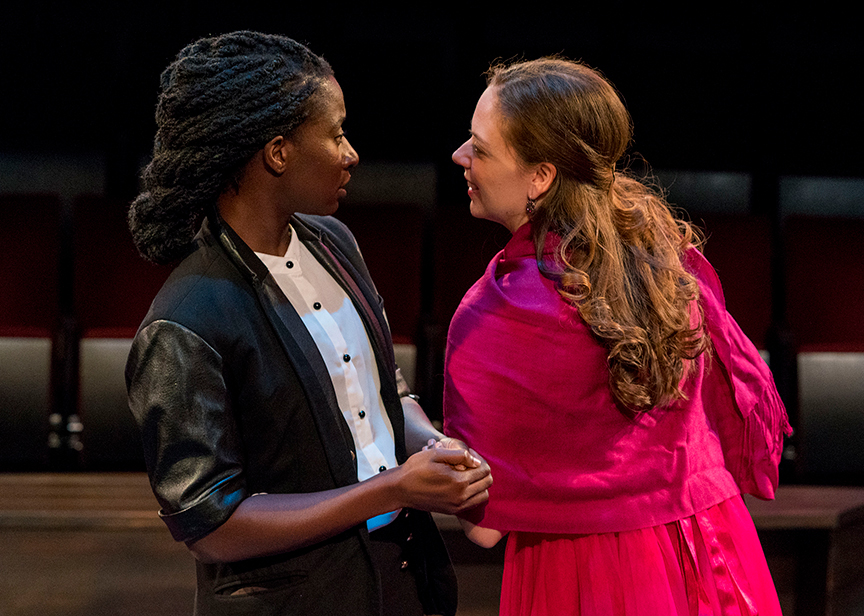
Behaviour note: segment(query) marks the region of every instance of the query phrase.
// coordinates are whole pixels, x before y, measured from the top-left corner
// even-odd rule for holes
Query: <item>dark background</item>
[[[2,103],[0,149],[8,151],[95,151],[108,154],[107,191],[122,196],[134,194],[137,163],[149,150],[154,130],[153,113],[159,74],[183,45],[201,36],[246,28],[285,34],[304,42],[332,63],[346,95],[350,135],[362,158],[434,162],[461,186],[460,174],[449,167],[449,153],[464,139],[475,100],[483,88],[482,73],[494,59],[561,53],[601,69],[624,95],[636,127],[634,148],[655,167],[842,176],[861,176],[858,153],[862,124],[860,85],[864,48],[857,21],[828,4],[814,3],[781,10],[708,6],[679,10],[607,2],[601,9],[521,5],[518,11],[481,9],[473,5],[387,10],[357,4],[345,9],[331,3],[181,2],[118,3],[100,10],[86,10],[76,3],[5,2],[0,23]]]
[[[858,246],[864,234],[864,184],[860,152],[864,123],[860,96],[864,47],[858,20],[828,2],[775,10],[729,4],[679,9],[623,3],[570,7],[523,3],[515,11],[468,4],[393,9],[326,3],[178,2],[119,3],[96,10],[80,3],[6,2],[0,12],[0,191],[47,192],[41,183],[14,177],[21,160],[51,179],[56,162],[78,161],[97,177],[89,196],[61,194],[58,253],[40,255],[39,227],[56,225],[56,218],[34,216],[33,201],[10,201],[5,211],[17,210],[17,228],[1,222],[5,293],[14,287],[25,298],[16,305],[22,322],[0,323],[16,335],[31,324],[33,287],[24,273],[42,256],[60,283],[37,307],[54,310],[39,324],[52,340],[51,409],[64,419],[49,429],[71,443],[67,427],[84,418],[85,452],[109,451],[123,416],[127,438],[116,450],[134,448],[134,459],[90,454],[89,468],[137,467],[140,463],[120,377],[123,355],[114,361],[117,400],[99,420],[96,411],[82,411],[78,341],[100,328],[131,337],[165,273],[141,270],[123,221],[125,207],[137,192],[138,171],[151,149],[159,74],[182,47],[197,38],[244,28],[293,36],[330,61],[343,88],[348,112],[347,132],[362,161],[356,175],[378,163],[432,171],[431,207],[405,208],[391,194],[379,208],[346,203],[339,213],[354,228],[387,305],[394,335],[418,347],[417,385],[430,416],[440,416],[441,371],[447,323],[461,296],[506,239],[492,224],[470,219],[462,172],[449,158],[466,137],[475,102],[485,87],[483,73],[493,61],[560,53],[600,69],[619,89],[634,119],[635,134],[631,155],[693,190],[669,195],[710,233],[706,254],[721,274],[731,312],[760,349],[766,350],[794,425],[799,428],[799,352],[805,350],[864,351],[864,259]],[[842,410],[843,422],[819,444],[843,458],[837,481],[864,483],[864,415],[854,382],[864,381],[864,367],[850,364],[850,378],[829,367],[839,384],[821,378],[816,399],[822,414]],[[17,446],[24,462],[3,462],[8,468],[37,468],[27,452],[44,449],[47,411],[37,410],[31,446],[23,437],[9,437],[4,448]],[[805,207],[808,217],[785,217],[783,186]],[[384,195],[393,185],[386,174],[371,193]],[[705,194],[722,206],[700,212]],[[847,393],[839,402],[824,393]],[[837,433],[847,439],[835,448]]]

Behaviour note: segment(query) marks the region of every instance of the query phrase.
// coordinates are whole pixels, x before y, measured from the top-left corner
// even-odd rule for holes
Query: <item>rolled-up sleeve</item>
[[[152,488],[161,507],[160,516],[165,522],[175,540],[188,542],[207,535],[227,520],[246,495],[241,451],[237,427],[222,371],[223,357],[194,332],[174,322],[159,319],[144,328],[135,337],[126,368],[126,377],[130,408],[141,430],[144,452]]]

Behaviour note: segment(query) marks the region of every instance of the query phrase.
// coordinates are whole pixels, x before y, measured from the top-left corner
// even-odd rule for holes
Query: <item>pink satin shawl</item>
[[[726,311],[719,279],[702,255],[694,249],[687,252],[685,265],[699,280],[703,310],[716,353],[709,360],[702,356],[684,386],[688,399],[664,409],[655,409],[632,419],[623,415],[611,400],[605,350],[596,341],[574,307],[559,297],[553,282],[542,276],[536,263],[530,223],[521,227],[463,299],[450,325],[445,366],[444,432],[467,442],[491,464],[494,481],[487,506],[471,513],[472,522],[503,531],[563,533],[595,533],[624,531],[663,524],[692,515],[743,491],[765,498],[773,498],[783,434],[790,426],[769,370],[754,347]]]

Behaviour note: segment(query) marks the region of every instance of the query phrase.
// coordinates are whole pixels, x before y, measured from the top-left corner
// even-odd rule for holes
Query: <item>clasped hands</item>
[[[488,500],[488,488],[493,484],[489,465],[463,442],[446,436],[440,440],[430,439],[420,452],[413,455],[401,466],[404,505],[412,508],[449,514],[456,514],[480,505]]]

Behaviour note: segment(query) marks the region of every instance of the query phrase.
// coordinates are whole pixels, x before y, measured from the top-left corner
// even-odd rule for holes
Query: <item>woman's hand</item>
[[[459,517],[459,521],[466,535],[472,542],[485,548],[490,548],[497,544],[504,535],[499,531],[479,526],[463,518]],[[461,440],[449,437],[445,437],[437,441],[431,438],[423,450],[432,448],[442,450],[460,450],[467,451],[474,459],[481,460],[481,468],[484,467],[488,468],[488,464]],[[466,466],[460,463],[454,466],[455,470],[461,471],[468,470]]]
[[[431,448],[458,450],[462,450],[467,451],[473,457],[481,462],[481,466],[489,467],[486,461],[480,456],[463,441],[450,437],[445,436],[437,440],[433,439],[429,439],[426,446],[424,446],[424,450]],[[455,467],[458,470],[467,470],[464,465],[460,464]]]
[[[386,472],[394,475],[397,481],[399,500],[398,506],[450,514],[455,514],[481,504],[488,500],[488,489],[493,482],[488,464],[474,455],[467,449],[434,445],[427,445],[424,450],[412,455],[403,465]]]
[[[230,562],[291,551],[317,543],[364,522],[374,516],[404,507],[450,514],[455,514],[484,503],[488,498],[488,488],[492,482],[488,466],[465,450],[434,448],[410,456],[404,464],[380,473],[368,480],[322,492],[295,494],[264,494],[244,499],[227,521],[210,533],[187,545],[201,562]],[[455,470],[462,465],[466,470]]]

